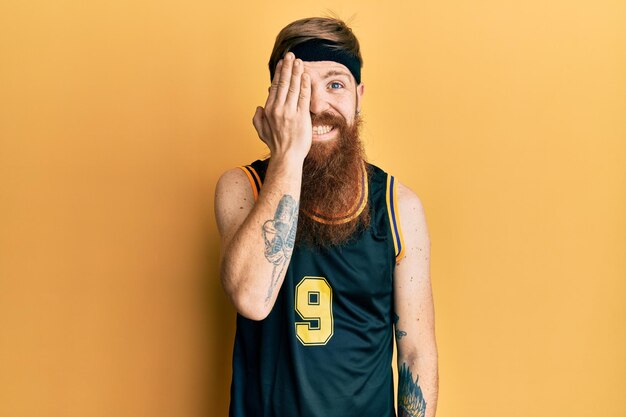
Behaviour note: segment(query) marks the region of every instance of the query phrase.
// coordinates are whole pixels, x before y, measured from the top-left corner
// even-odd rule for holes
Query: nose
[[[325,111],[329,108],[329,103],[322,88],[318,86],[312,85],[311,91],[310,112],[313,114],[320,114]]]

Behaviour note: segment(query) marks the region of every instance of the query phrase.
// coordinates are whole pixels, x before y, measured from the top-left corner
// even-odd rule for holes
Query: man
[[[257,108],[252,121],[261,140],[268,145],[271,158],[225,172],[217,184],[215,204],[217,223],[222,238],[221,277],[223,287],[238,312],[233,364],[230,416],[270,416],[352,416],[367,417],[395,416],[392,373],[393,335],[397,343],[398,387],[398,416],[435,416],[438,381],[433,305],[429,273],[430,244],[423,207],[416,194],[373,164],[367,164],[359,136],[361,102],[364,91],[361,75],[362,60],[358,40],[342,20],[331,18],[309,18],[292,22],[279,33],[269,63],[272,84],[264,107]]]

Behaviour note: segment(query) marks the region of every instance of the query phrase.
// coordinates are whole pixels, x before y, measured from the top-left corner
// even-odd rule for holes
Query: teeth
[[[313,126],[313,133],[318,134],[323,134],[327,133],[332,130],[332,126],[326,125],[324,126]]]

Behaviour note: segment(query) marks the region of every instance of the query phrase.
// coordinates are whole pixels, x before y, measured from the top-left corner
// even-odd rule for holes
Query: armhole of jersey
[[[257,173],[252,166],[249,165],[245,166],[238,166],[245,173],[249,180],[253,193],[255,202],[257,201],[261,186],[261,182],[259,177]]]
[[[397,196],[394,177],[388,174],[387,177],[386,198],[387,208],[393,241],[394,245],[396,262],[400,261],[404,255],[404,243],[399,216],[399,213],[397,201]]]

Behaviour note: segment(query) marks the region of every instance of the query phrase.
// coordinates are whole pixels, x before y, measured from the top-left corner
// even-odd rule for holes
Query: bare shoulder
[[[220,177],[216,185],[214,206],[217,224],[221,236],[226,237],[232,234],[239,226],[252,209],[254,205],[254,194],[249,179],[242,169],[238,168],[233,168],[224,172]]]
[[[415,192],[410,188],[401,182],[396,180],[398,203],[401,207],[402,206],[412,207],[413,209],[423,211],[424,209],[421,200]]]
[[[216,193],[223,192],[227,192],[234,191],[237,189],[242,189],[249,188],[249,182],[246,175],[242,169],[238,168],[231,168],[223,173],[218,180],[216,188]]]
[[[396,184],[397,199],[400,223],[402,229],[407,251],[407,255],[416,250],[423,251],[430,245],[430,240],[426,218],[425,208],[419,196],[410,188],[397,180]]]
[[[400,212],[400,216],[404,217],[408,216],[410,219],[417,220],[421,222],[426,222],[425,216],[426,217],[424,205],[418,195],[410,188],[404,184],[396,180],[398,205]]]

